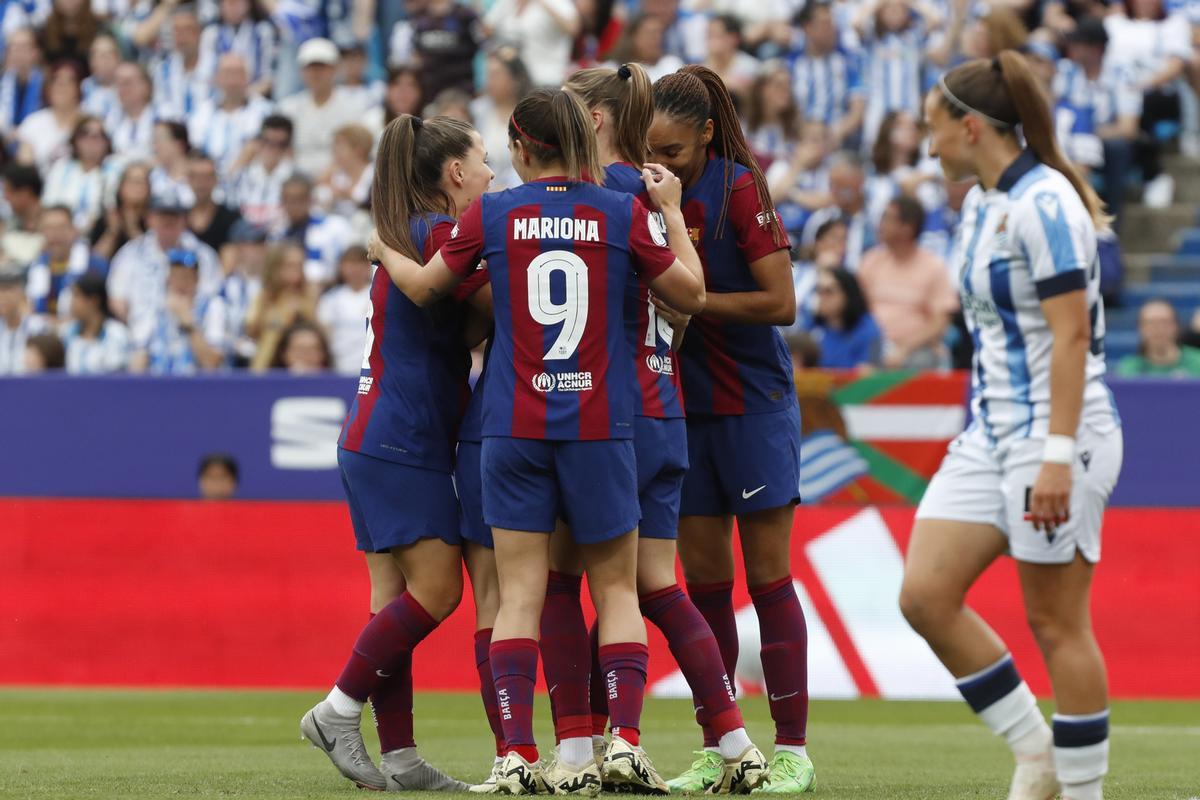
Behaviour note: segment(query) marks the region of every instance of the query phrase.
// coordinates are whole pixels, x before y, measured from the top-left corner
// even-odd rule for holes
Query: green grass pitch
[[[337,774],[321,753],[299,741],[298,719],[321,695],[312,692],[96,691],[0,690],[0,798],[349,798],[362,796]],[[961,703],[861,702],[814,702],[811,712],[810,751],[818,771],[817,798],[1004,798],[1011,764],[1004,744],[986,732]],[[1200,703],[1126,702],[1113,705],[1112,768],[1106,786],[1107,798],[1153,798],[1157,800],[1200,798]],[[466,780],[480,779],[491,764],[490,736],[476,695],[424,693],[416,699],[417,734],[421,752],[435,764]],[[664,775],[671,776],[690,762],[697,737],[688,702],[655,700],[647,703],[643,742]],[[755,696],[742,701],[752,737],[769,752],[771,729],[765,701]],[[551,743],[544,697],[538,697],[539,741]],[[368,732],[368,743],[376,750],[375,734]]]

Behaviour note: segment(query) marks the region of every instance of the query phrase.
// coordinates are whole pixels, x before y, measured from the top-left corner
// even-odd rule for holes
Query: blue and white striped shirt
[[[851,99],[865,96],[866,90],[862,82],[860,54],[840,46],[825,56],[809,56],[803,46],[794,58],[792,66],[794,92],[805,119],[819,121],[827,125],[835,124],[848,114]]]
[[[186,69],[182,55],[177,51],[171,51],[157,63],[152,73],[154,82],[154,104],[159,118],[186,122],[188,118],[213,96],[214,91],[211,80],[197,67],[190,72]]]
[[[206,102],[188,120],[189,138],[193,146],[203,151],[216,163],[219,175],[231,180],[230,169],[247,143],[259,135],[263,121],[272,111],[272,103],[260,97],[251,97],[246,103],[232,110],[225,110],[215,99]]]
[[[923,65],[928,36],[923,24],[918,17],[903,31],[878,34],[869,31],[864,45],[866,50],[868,96],[864,127],[864,144],[869,147],[873,142],[884,116],[891,111],[905,111],[919,118],[923,96]]]
[[[1089,114],[1094,128],[1101,128],[1112,124],[1122,117],[1140,117],[1142,110],[1142,94],[1125,68],[1111,63],[1106,63],[1095,80],[1089,79],[1083,67],[1066,59],[1060,61],[1053,85],[1054,96],[1058,99],[1064,101],[1076,112]]]
[[[1050,403],[1050,366],[1053,337],[1041,307],[1041,301],[1070,291],[1085,290],[1092,329],[1092,346],[1087,358],[1082,421],[1102,430],[1115,428],[1119,421],[1103,378],[1105,371],[1103,344],[1105,327],[1095,228],[1088,211],[1065,176],[1041,163],[1027,150],[1007,169],[992,191],[974,186],[965,199],[953,263],[958,270],[962,308],[975,346],[972,386],[973,426],[981,426],[992,445],[1008,438],[1043,437],[1048,434]]]
[[[232,52],[243,57],[252,83],[273,75],[276,55],[276,37],[274,27],[268,22],[257,22],[247,20],[236,26],[218,23],[211,24],[202,31],[199,47],[200,54],[196,72],[206,80],[211,81],[215,75],[219,58]]]

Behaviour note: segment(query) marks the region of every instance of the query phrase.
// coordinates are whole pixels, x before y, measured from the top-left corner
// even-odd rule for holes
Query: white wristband
[[[1051,434],[1046,437],[1043,456],[1043,462],[1049,463],[1070,464],[1074,460],[1075,444],[1075,438],[1068,436]]]

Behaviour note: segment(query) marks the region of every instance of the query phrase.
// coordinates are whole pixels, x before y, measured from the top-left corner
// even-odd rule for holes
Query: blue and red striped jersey
[[[640,392],[635,401],[635,415],[658,418],[680,418],[685,415],[675,354],[671,347],[673,331],[669,323],[659,318],[656,309],[649,299],[649,291],[644,281],[636,279],[627,283],[625,317],[626,330],[634,356],[635,367]],[[652,206],[646,193],[640,169],[624,161],[606,166],[605,187],[616,191],[636,195],[648,208]]]
[[[731,415],[766,412],[788,407],[796,402],[791,356],[781,334],[772,325],[725,322],[703,314],[692,319],[680,350],[682,383],[688,414]],[[774,209],[761,206],[749,169],[734,163],[730,178],[726,178],[727,160],[711,156],[703,173],[694,185],[684,191],[681,206],[689,234],[703,262],[707,292],[711,293],[760,291],[748,264],[790,245],[785,238],[776,244],[770,224]],[[726,190],[731,191],[724,229],[718,233],[718,224]]]
[[[416,305],[395,286],[385,268],[376,265],[372,279],[366,345],[358,390],[338,442],[342,448],[394,462],[446,472],[452,470],[458,427],[468,398],[470,357],[462,337],[463,308],[456,299],[448,299],[425,309]],[[426,261],[449,239],[455,220],[440,214],[414,218],[410,228],[414,244]]]
[[[597,440],[630,438],[637,383],[624,326],[625,285],[638,273],[651,280],[666,271],[676,259],[666,244],[665,232],[637,198],[564,178],[543,178],[503,192],[485,194],[469,207],[441,253],[449,268],[460,276],[468,274],[483,257],[491,275],[495,322],[492,350],[485,378],[482,435],[549,440]]]

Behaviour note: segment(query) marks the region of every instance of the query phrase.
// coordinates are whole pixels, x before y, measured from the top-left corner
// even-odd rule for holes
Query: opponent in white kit
[[[1104,380],[1104,314],[1100,296],[1096,231],[1108,223],[1096,194],[1069,164],[1055,141],[1049,103],[1021,54],[1005,50],[998,59],[972,61],[949,71],[925,99],[931,151],[951,180],[978,178],[964,205],[955,258],[965,316],[975,344],[970,427],[955,440],[920,504],[909,549],[901,600],[904,615],[953,674],[965,699],[993,732],[1006,738],[1017,759],[1010,800],[1041,800],[1061,794],[1069,800],[1099,799],[1108,761],[1108,716],[1105,666],[1090,626],[1089,594],[1093,568],[1099,559],[1102,515],[1120,470],[1123,444],[1119,418]],[[989,564],[1006,552],[1016,559],[1029,622],[1050,673],[1057,709],[1051,732],[1001,640],[964,602],[965,593]]]

